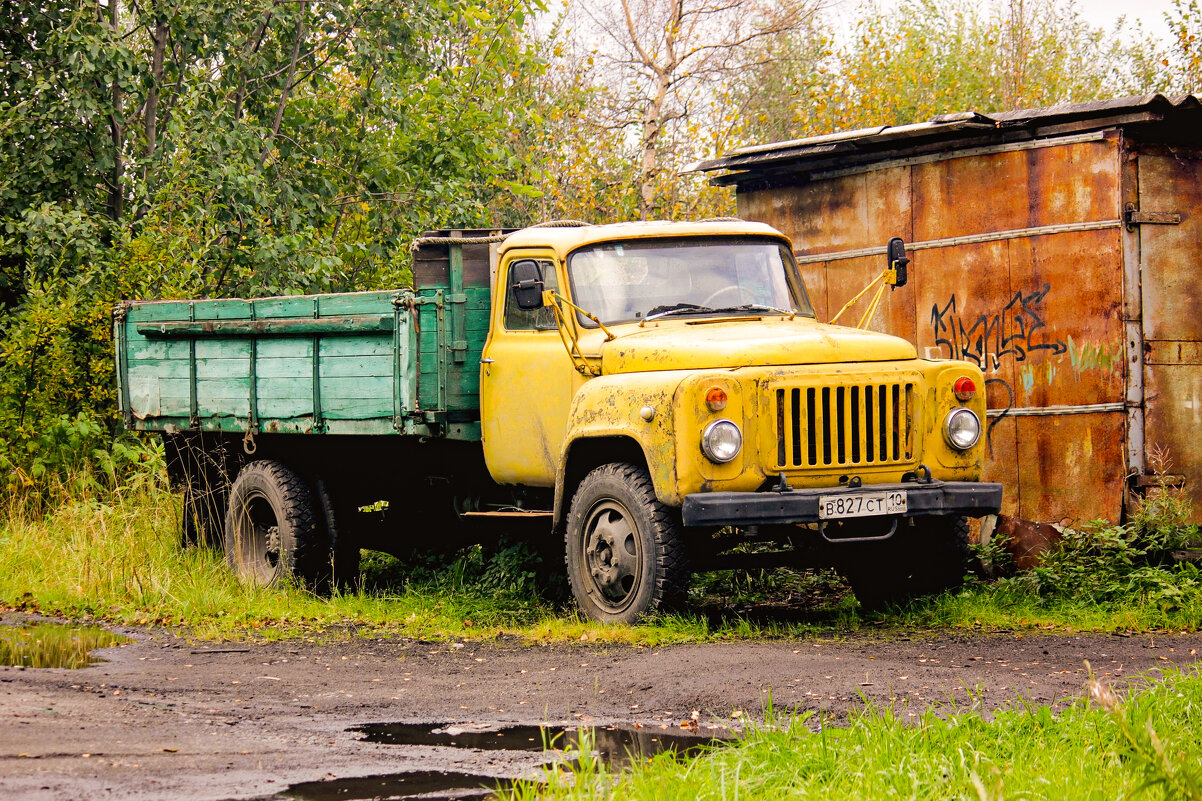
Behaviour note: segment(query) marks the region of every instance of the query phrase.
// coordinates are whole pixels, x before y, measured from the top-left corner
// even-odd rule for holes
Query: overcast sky
[[[1077,5],[1083,17],[1095,26],[1104,28],[1108,30],[1112,28],[1120,16],[1126,16],[1129,21],[1137,21],[1141,24],[1146,35],[1155,36],[1163,39],[1167,38],[1168,30],[1163,15],[1172,8],[1172,0],[1078,0]],[[854,26],[855,10],[861,5],[860,0],[837,0],[834,11],[845,25],[850,21]],[[895,4],[897,0],[879,0],[881,6],[888,7]]]
[[[1085,0],[1079,4],[1083,16],[1096,26],[1110,28],[1120,16],[1125,16],[1130,20],[1138,20],[1148,34],[1166,38],[1168,31],[1163,15],[1172,8],[1172,0],[1140,0],[1136,3],[1129,0]]]

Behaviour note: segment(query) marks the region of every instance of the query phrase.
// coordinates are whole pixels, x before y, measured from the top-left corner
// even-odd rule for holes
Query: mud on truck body
[[[584,614],[598,621],[627,622],[684,600],[691,569],[739,566],[751,558],[801,566],[835,566],[868,606],[955,586],[963,576],[968,517],[997,513],[1002,487],[978,481],[982,465],[983,379],[978,367],[962,361],[921,359],[907,340],[816,321],[787,238],[763,224],[724,221],[529,228],[499,236],[486,231],[441,231],[418,242],[413,289],[271,298],[120,303],[115,314],[120,403],[129,428],[163,433],[172,483],[184,492],[183,538],[224,548],[231,568],[248,580],[268,585],[290,574],[319,585],[356,576],[360,547],[388,551],[471,542],[481,524],[546,534],[562,544],[572,593]],[[777,543],[776,551],[737,557],[726,552],[747,540]]]

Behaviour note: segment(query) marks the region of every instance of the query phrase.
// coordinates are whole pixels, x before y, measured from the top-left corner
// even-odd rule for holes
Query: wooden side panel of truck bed
[[[122,303],[114,314],[121,409],[130,428],[147,431],[202,430],[235,433],[419,434],[478,439],[478,363],[488,326],[488,290],[469,290],[464,300],[466,327],[449,331],[450,299],[440,290],[397,290],[274,298]]]

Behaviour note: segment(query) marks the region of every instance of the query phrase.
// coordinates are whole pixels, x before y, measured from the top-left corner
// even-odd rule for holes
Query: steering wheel
[[[728,285],[717,290],[704,300],[701,305],[714,308],[751,304],[755,302],[755,297],[748,288],[736,285]],[[717,303],[718,299],[728,295],[736,302],[727,302]]]

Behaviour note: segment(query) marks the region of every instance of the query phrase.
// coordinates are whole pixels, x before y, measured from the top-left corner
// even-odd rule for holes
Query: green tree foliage
[[[1190,93],[1202,91],[1202,11],[1197,0],[1174,0],[1172,10],[1164,15],[1171,31],[1167,54],[1161,63],[1168,68],[1172,90]]]
[[[734,141],[772,141],[884,124],[904,124],[932,119],[938,115],[967,110],[987,112],[1123,96],[1164,88],[1157,68],[1157,51],[1120,28],[1109,32],[1091,25],[1072,0],[1003,0],[989,4],[957,0],[904,0],[887,8],[870,1],[860,8],[852,35],[843,43],[812,30],[801,30],[763,55],[762,66],[731,87],[731,102],[741,109],[744,125]]]
[[[107,4],[48,0],[0,5],[0,437],[27,442],[61,413],[92,412],[112,421],[112,358],[107,314],[118,298],[280,294],[393,286],[407,281],[407,243],[423,227],[513,222],[512,200],[526,192],[516,142],[530,119],[529,84],[542,74],[543,61],[522,35],[528,19],[541,8],[541,0],[338,0],[303,2],[276,0],[107,0]]]

